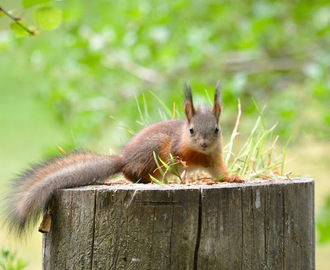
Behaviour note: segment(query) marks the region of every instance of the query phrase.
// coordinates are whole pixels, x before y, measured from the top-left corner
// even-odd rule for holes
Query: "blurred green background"
[[[267,106],[264,114],[268,127],[278,122],[277,133],[281,136],[279,150],[290,141],[286,151],[291,162],[287,164],[286,171],[313,177],[316,182],[316,216],[326,226],[330,219],[329,208],[325,203],[330,194],[329,170],[330,162],[330,76],[330,6],[328,1],[191,1],[183,0],[162,2],[142,0],[131,1],[127,0],[117,1],[102,0],[92,1],[71,0],[52,3],[64,13],[61,25],[54,31],[43,31],[36,36],[16,39],[10,29],[10,19],[2,14],[0,18],[0,184],[2,192],[11,177],[32,162],[39,161],[46,155],[58,153],[57,145],[66,150],[73,148],[86,148],[105,154],[118,149],[131,135],[120,126],[137,131],[141,126],[135,121],[141,121],[137,108],[136,99],[142,104],[144,95],[148,108],[149,122],[160,120],[159,110],[161,106],[150,90],[172,109],[173,101],[180,112],[182,103],[182,86],[185,81],[190,82],[194,91],[196,103],[207,102],[205,89],[212,93],[217,79],[222,80],[224,109],[221,121],[225,141],[228,141],[235,122],[237,111],[237,98],[241,100],[243,113],[240,130],[242,139],[249,133],[257,114],[252,97],[260,107]],[[19,241],[12,236],[7,236],[3,226],[0,228],[0,246],[17,250],[20,257],[29,262],[27,269],[41,269],[41,234],[35,233],[25,241]],[[33,24],[33,8],[24,10],[20,1],[1,0],[0,6],[18,16],[22,16],[27,24]],[[318,242],[316,250],[317,269],[328,269],[329,242],[322,243]]]

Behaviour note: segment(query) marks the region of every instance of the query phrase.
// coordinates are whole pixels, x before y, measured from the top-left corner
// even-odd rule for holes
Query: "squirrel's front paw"
[[[221,181],[226,182],[231,182],[242,183],[245,181],[239,177],[241,176],[226,176],[222,178]]]

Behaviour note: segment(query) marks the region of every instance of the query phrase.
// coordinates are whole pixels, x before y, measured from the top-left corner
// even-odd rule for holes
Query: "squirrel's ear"
[[[221,109],[220,98],[221,94],[219,88],[220,90],[220,81],[218,81],[216,85],[214,97],[214,102],[213,106],[212,111],[216,117],[217,121],[219,121],[220,113],[221,113]]]
[[[188,123],[189,123],[191,119],[195,114],[195,109],[193,105],[192,94],[191,88],[189,84],[185,83],[185,97],[184,110],[186,117]]]

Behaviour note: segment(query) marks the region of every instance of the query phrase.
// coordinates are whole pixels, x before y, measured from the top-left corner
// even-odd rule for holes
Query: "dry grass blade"
[[[241,114],[241,106],[240,99],[238,99],[238,113],[236,121],[235,126],[231,135],[230,141],[228,145],[228,151],[225,159],[225,163],[228,167],[229,160],[232,154],[232,150],[236,136],[237,138],[239,134],[238,131],[238,127],[240,122]]]
[[[284,147],[281,154],[274,158],[275,147],[279,137],[277,136],[273,137],[273,132],[276,127],[276,124],[267,130],[263,116],[263,111],[256,105],[259,116],[251,132],[244,145],[239,150],[239,134],[238,129],[241,116],[241,105],[239,100],[238,102],[238,114],[235,126],[232,133],[229,143],[224,148],[225,163],[229,171],[230,175],[239,175],[246,180],[250,180],[255,178],[272,179],[285,179],[285,175],[283,175],[285,160],[285,151]],[[234,155],[232,150],[235,143],[237,139],[237,147]]]

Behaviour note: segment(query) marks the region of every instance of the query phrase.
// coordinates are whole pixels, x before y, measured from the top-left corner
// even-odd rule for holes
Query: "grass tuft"
[[[276,124],[269,128],[266,127],[263,115],[264,107],[261,111],[256,102],[254,102],[259,115],[256,122],[251,131],[244,145],[240,146],[240,142],[238,130],[241,114],[241,105],[239,100],[238,102],[238,114],[235,126],[228,144],[224,148],[224,160],[230,175],[240,175],[245,180],[251,180],[255,178],[260,178],[268,180],[277,179],[283,179],[288,178],[284,175],[285,153],[285,148],[283,148],[281,153],[277,156],[275,153],[276,144],[278,140],[279,136],[273,134],[277,124]],[[232,151],[235,147],[236,151]]]
[[[169,182],[167,175],[169,173],[176,177],[176,179],[179,179],[179,183],[183,183],[183,181],[179,171],[178,164],[182,164],[182,162],[178,160],[171,154],[169,160],[167,161],[162,160],[159,156],[158,157],[154,151],[153,153],[154,159],[157,166],[157,170],[161,173],[162,181],[160,181],[151,175],[150,176],[153,182],[157,184],[161,183],[162,184],[168,184]]]

